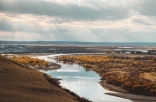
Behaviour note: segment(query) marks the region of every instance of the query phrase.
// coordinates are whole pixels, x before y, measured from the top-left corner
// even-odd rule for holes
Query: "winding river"
[[[87,98],[90,100],[92,100],[94,102],[133,102],[130,100],[113,96],[111,96],[104,93],[106,93],[112,92],[107,90],[106,90],[98,83],[100,80],[100,78],[98,74],[92,71],[87,71],[81,66],[77,64],[73,64],[69,65],[70,64],[64,64],[60,62],[57,62],[54,58],[55,56],[59,56],[64,54],[56,54],[52,55],[39,56],[36,58],[47,60],[45,61],[53,62],[57,63],[61,65],[61,68],[56,70],[45,71],[41,71],[45,73],[46,73],[52,77],[55,78],[63,79],[61,80],[60,81],[62,86],[78,94],[79,96]]]

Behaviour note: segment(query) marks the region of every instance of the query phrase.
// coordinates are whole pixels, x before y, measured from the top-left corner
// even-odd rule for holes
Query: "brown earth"
[[[50,78],[49,76],[42,73],[36,70],[22,65],[18,63],[8,59],[1,56],[0,57],[0,102],[78,102],[78,100],[74,95],[70,94],[69,90],[68,90],[58,87],[59,86],[55,80],[55,79]],[[54,81],[51,81],[52,80]]]

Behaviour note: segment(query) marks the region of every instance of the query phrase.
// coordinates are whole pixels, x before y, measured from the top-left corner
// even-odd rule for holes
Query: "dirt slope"
[[[10,60],[1,56],[0,57],[0,102],[77,102],[75,97],[66,92],[60,88],[54,85],[47,81],[43,74],[43,73],[40,72],[36,70],[24,66],[20,64]]]

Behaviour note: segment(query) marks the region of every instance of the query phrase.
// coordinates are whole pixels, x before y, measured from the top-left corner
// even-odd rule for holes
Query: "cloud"
[[[124,18],[128,16],[127,10],[120,7],[112,6],[108,7],[108,5],[102,2],[99,3],[103,3],[103,7],[97,7],[98,3],[97,5],[89,6],[83,5],[85,6],[74,4],[76,3],[72,3],[62,4],[51,1],[37,0],[28,1],[30,0],[19,0],[11,1],[7,0],[3,0],[1,1],[0,2],[0,11],[3,12],[8,12],[17,13],[22,14],[20,13],[29,14],[44,15],[56,17],[67,19],[82,20],[95,20],[99,19],[116,20]]]
[[[0,40],[21,40],[22,37],[26,40],[59,41],[80,41],[113,42],[144,42],[151,41],[155,42],[156,36],[156,25],[155,10],[154,6],[155,0],[99,0],[95,1],[91,0],[80,0],[82,1],[74,0],[62,0],[58,1],[50,0],[1,0],[0,3]]]
[[[114,21],[97,20],[95,21],[69,21],[64,19],[48,17],[49,16],[40,16],[25,14],[17,15],[13,17],[12,18],[13,14],[0,13],[0,15],[3,15],[3,20],[1,20],[1,28],[0,32],[1,34],[0,36],[1,40],[7,39],[14,40],[19,40],[23,37],[26,40],[35,40],[62,41],[92,41],[101,42],[99,41],[106,42],[121,42],[121,41],[125,42],[130,41],[128,42],[137,41],[147,41],[147,37],[150,41],[154,41],[156,35],[155,34],[156,31],[154,27],[156,24],[155,19],[151,17],[152,18],[146,17],[148,16],[135,15],[125,19]],[[148,23],[150,24],[145,24]]]
[[[89,29],[82,28],[77,30],[76,29],[72,30],[66,29],[62,29],[62,31],[59,27],[56,31],[51,32],[51,34],[40,34],[36,33],[18,32],[0,32],[1,33],[0,36],[1,40],[22,40],[20,39],[27,41],[63,41],[80,41],[93,42],[91,41],[100,42],[147,42],[145,41],[155,42],[156,36],[155,31],[156,33],[156,30],[150,31],[151,32],[147,31],[146,32],[142,31],[132,31],[132,30],[127,28],[117,29],[103,29],[99,28]],[[61,32],[58,32],[59,31]]]
[[[148,22],[137,18],[138,19],[133,20],[137,23],[138,23],[146,25],[153,25]]]
[[[156,10],[155,3],[156,5],[156,0],[143,0],[143,4],[142,2],[141,6],[139,10],[140,14],[145,15],[152,16],[156,16]]]
[[[11,25],[6,21],[2,19],[1,21],[0,19],[0,31],[12,31],[13,29]]]

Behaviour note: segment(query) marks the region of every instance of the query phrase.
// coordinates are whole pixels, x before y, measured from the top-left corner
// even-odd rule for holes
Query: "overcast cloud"
[[[156,42],[156,10],[155,3],[156,5],[156,0],[57,0],[59,1],[53,0],[0,0],[0,40],[13,40],[38,41],[38,40],[45,41],[86,41],[107,42]]]

